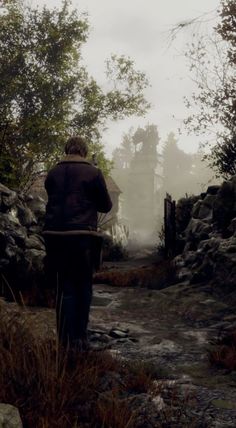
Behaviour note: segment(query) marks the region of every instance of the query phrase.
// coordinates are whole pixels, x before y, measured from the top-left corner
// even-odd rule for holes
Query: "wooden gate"
[[[172,257],[175,255],[176,233],[175,207],[175,202],[169,194],[167,192],[166,197],[164,200],[164,222],[165,244],[165,255],[168,259],[168,257]]]

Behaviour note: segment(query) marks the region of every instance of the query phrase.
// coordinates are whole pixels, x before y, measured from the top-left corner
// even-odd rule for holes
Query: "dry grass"
[[[25,428],[79,428],[83,427],[102,428],[135,428],[135,414],[126,400],[130,393],[147,391],[151,381],[149,376],[145,375],[144,371],[130,373],[129,367],[106,352],[79,353],[60,349],[55,340],[43,340],[34,336],[26,315],[19,310],[11,313],[6,304],[0,304],[0,311],[0,401],[14,405],[18,408]]]
[[[176,282],[176,269],[174,263],[169,260],[164,260],[157,265],[148,266],[146,267],[132,268],[126,271],[124,271],[117,269],[106,271],[102,271],[94,275],[94,283],[101,283],[119,287],[142,287],[152,289],[162,289]],[[31,288],[23,288],[20,290],[16,289],[12,290],[6,278],[2,277],[1,276],[2,290],[6,290],[1,294],[10,301],[16,300],[20,305],[23,301],[26,306],[38,306],[51,308],[55,308],[56,298],[56,292],[55,288],[48,288],[34,284]]]
[[[133,407],[134,399],[139,396],[142,403],[143,396],[158,396],[163,386],[157,387],[153,381],[156,376],[156,372],[150,364],[139,362],[128,363],[113,357],[109,352],[102,352],[79,353],[61,349],[55,339],[41,339],[34,334],[34,326],[30,325],[27,313],[16,307],[0,301],[0,401],[14,405],[19,409],[24,428],[134,428],[146,426],[143,413],[139,411],[139,406]],[[153,404],[151,407],[152,413],[148,427],[157,428],[170,426],[168,421],[181,421],[181,427],[189,427],[189,420],[185,425],[184,408],[176,397],[176,405],[166,408],[163,412],[159,412]]]
[[[159,264],[146,267],[135,268],[125,271],[121,271],[116,269],[109,271],[104,271],[97,273],[94,277],[94,281],[97,283],[102,283],[122,287],[132,286],[149,288],[154,289],[160,289],[168,286],[174,283],[176,279],[176,270],[174,264],[168,260],[164,260]]]
[[[211,365],[231,371],[236,370],[236,331],[225,334],[223,337],[219,338],[215,344],[213,349],[209,351],[209,361]]]

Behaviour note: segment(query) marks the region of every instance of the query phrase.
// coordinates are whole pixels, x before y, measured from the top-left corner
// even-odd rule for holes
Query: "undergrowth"
[[[27,316],[27,312],[0,301],[0,402],[11,404],[19,409],[24,428],[144,428],[148,417],[149,428],[160,428],[167,427],[169,422],[175,420],[176,426],[189,427],[189,420],[185,421],[184,410],[187,402],[176,399],[175,405],[165,407],[163,411],[154,406],[156,397],[161,396],[163,386],[161,382],[156,382],[157,373],[153,366],[144,362],[128,362],[113,356],[108,352],[90,352],[84,353],[60,348],[56,340],[36,336]],[[169,401],[173,402],[171,395]],[[137,399],[141,404],[137,405]]]
[[[233,332],[223,334],[222,336],[217,339],[213,345],[212,349],[208,352],[209,361],[211,365],[221,369],[225,369],[231,371],[236,370],[236,331],[231,331]]]
[[[112,285],[121,287],[132,286],[143,287],[151,289],[161,289],[167,287],[172,284],[176,283],[176,268],[174,264],[171,260],[164,260],[157,265],[155,265],[144,267],[134,268],[124,271],[117,269],[112,270],[108,271],[102,271],[98,273],[94,276],[94,280],[96,283],[100,283]]]
[[[13,312],[11,315],[1,307],[0,328],[0,402],[11,404],[18,408],[22,419],[24,428],[79,428],[83,427],[104,428],[135,428],[135,414],[125,400],[129,394],[147,392],[151,386],[151,378],[142,371],[132,374],[125,363],[115,358],[108,352],[99,352],[81,353],[61,349],[54,339],[41,339],[34,337],[26,315]]]

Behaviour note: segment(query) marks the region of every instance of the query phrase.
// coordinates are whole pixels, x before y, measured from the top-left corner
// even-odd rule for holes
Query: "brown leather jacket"
[[[85,159],[75,155],[67,155],[65,158],[49,171],[45,181],[45,186],[48,196],[48,201],[46,209],[45,222],[44,231],[89,230],[97,230],[97,212],[101,212],[105,213],[110,211],[112,204],[102,172]]]

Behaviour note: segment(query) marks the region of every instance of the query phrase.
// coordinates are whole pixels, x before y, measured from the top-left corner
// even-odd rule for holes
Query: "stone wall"
[[[45,211],[45,202],[41,197],[29,195],[26,196],[20,195],[1,184],[0,185],[0,252],[1,294],[10,296],[13,289],[15,294],[18,290],[22,290],[33,287],[36,283],[38,287],[44,280],[43,269],[43,262],[45,255],[45,248],[43,239],[41,233]]]
[[[177,231],[179,225],[185,222],[185,228],[179,227],[178,239],[183,249],[180,255],[175,258],[176,263],[179,268],[179,279],[189,279],[191,283],[195,283],[203,281],[208,281],[214,287],[220,287],[227,292],[236,290],[236,175],[227,181],[224,181],[222,185],[208,187],[207,192],[192,200],[192,208],[191,201],[184,203],[182,199],[177,205]],[[187,211],[191,206],[191,211],[190,215]],[[188,223],[185,218],[189,215]]]

